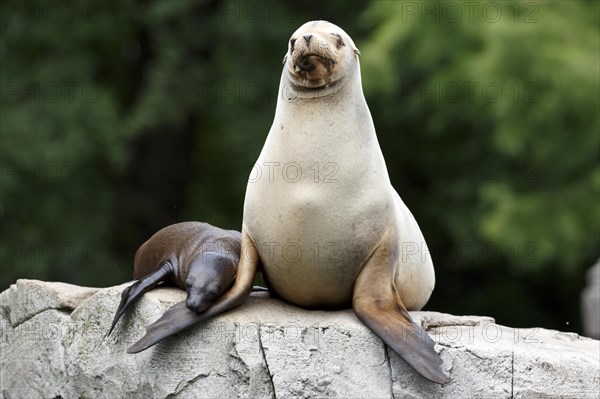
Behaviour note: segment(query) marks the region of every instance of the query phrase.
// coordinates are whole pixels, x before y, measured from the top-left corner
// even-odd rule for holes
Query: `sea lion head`
[[[217,253],[203,253],[197,259],[193,261],[189,268],[185,284],[187,293],[186,306],[191,310],[197,312],[203,312],[228,289],[231,287],[236,275],[235,271],[237,265],[234,260]]]
[[[350,76],[357,66],[360,53],[349,35],[337,26],[326,21],[312,21],[304,24],[293,33],[288,44],[288,51],[284,58],[284,65],[290,82],[294,89],[303,90],[315,90],[327,88],[340,83]]]

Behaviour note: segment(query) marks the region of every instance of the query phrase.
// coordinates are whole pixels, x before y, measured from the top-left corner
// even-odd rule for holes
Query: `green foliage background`
[[[393,183],[414,214],[427,238],[436,267],[437,287],[427,309],[463,314],[486,314],[509,326],[541,326],[579,332],[579,293],[584,285],[584,272],[598,258],[600,245],[600,82],[599,3],[594,1],[528,2],[477,2],[469,7],[460,2],[378,1],[336,1],[312,2],[155,0],[120,2],[85,2],[5,1],[1,3],[0,52],[1,111],[0,176],[1,290],[21,277],[105,287],[131,279],[133,254],[139,245],[160,227],[183,220],[201,220],[227,228],[240,228],[246,179],[272,123],[283,54],[290,34],[307,19],[326,19],[343,27],[360,47],[364,88]]]

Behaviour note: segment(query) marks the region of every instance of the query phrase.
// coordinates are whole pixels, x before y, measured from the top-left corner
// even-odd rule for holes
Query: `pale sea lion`
[[[136,253],[134,263],[134,278],[138,280],[122,292],[122,298],[108,334],[109,335],[124,312],[139,296],[162,282],[170,282],[187,291],[186,306],[192,311],[203,312],[232,285],[235,279],[239,261],[240,247],[240,233],[232,230],[224,230],[206,223],[196,222],[184,222],[165,227],[156,233],[141,246]]]
[[[216,303],[201,314],[188,311],[188,317],[175,317],[186,311],[183,306],[166,312],[160,320],[148,327],[147,334],[130,349],[138,351],[153,345],[157,340],[196,322],[207,319],[243,302],[250,292],[260,261],[267,286],[278,296],[296,305],[311,308],[343,308],[352,306],[357,316],[388,345],[424,377],[436,383],[445,383],[449,381],[440,368],[442,361],[434,349],[434,342],[411,318],[407,310],[420,310],[429,299],[435,283],[433,265],[423,236],[416,221],[391,184],[370,113],[362,91],[358,50],[350,37],[339,27],[324,21],[312,21],[301,26],[291,37],[284,63],[274,121],[256,165],[266,173],[249,180],[246,193],[242,231],[242,253],[235,283]]]

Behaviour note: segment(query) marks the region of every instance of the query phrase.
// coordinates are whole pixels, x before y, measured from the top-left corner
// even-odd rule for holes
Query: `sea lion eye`
[[[296,39],[291,39],[290,42],[290,51],[293,52],[295,43],[296,41]]]
[[[336,46],[338,49],[344,46],[345,46],[345,44],[340,34],[336,33],[333,33],[331,34],[337,38],[336,45]]]

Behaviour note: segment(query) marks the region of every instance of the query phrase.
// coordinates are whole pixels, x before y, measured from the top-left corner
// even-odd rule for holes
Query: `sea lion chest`
[[[347,307],[351,304],[354,282],[364,263],[379,241],[391,211],[388,177],[378,145],[372,142],[372,123],[369,115],[364,116],[364,109],[337,103],[316,103],[300,106],[278,107],[274,123],[248,183],[244,213],[245,226],[256,246],[263,265],[263,273],[269,288],[288,301],[304,307]]]

